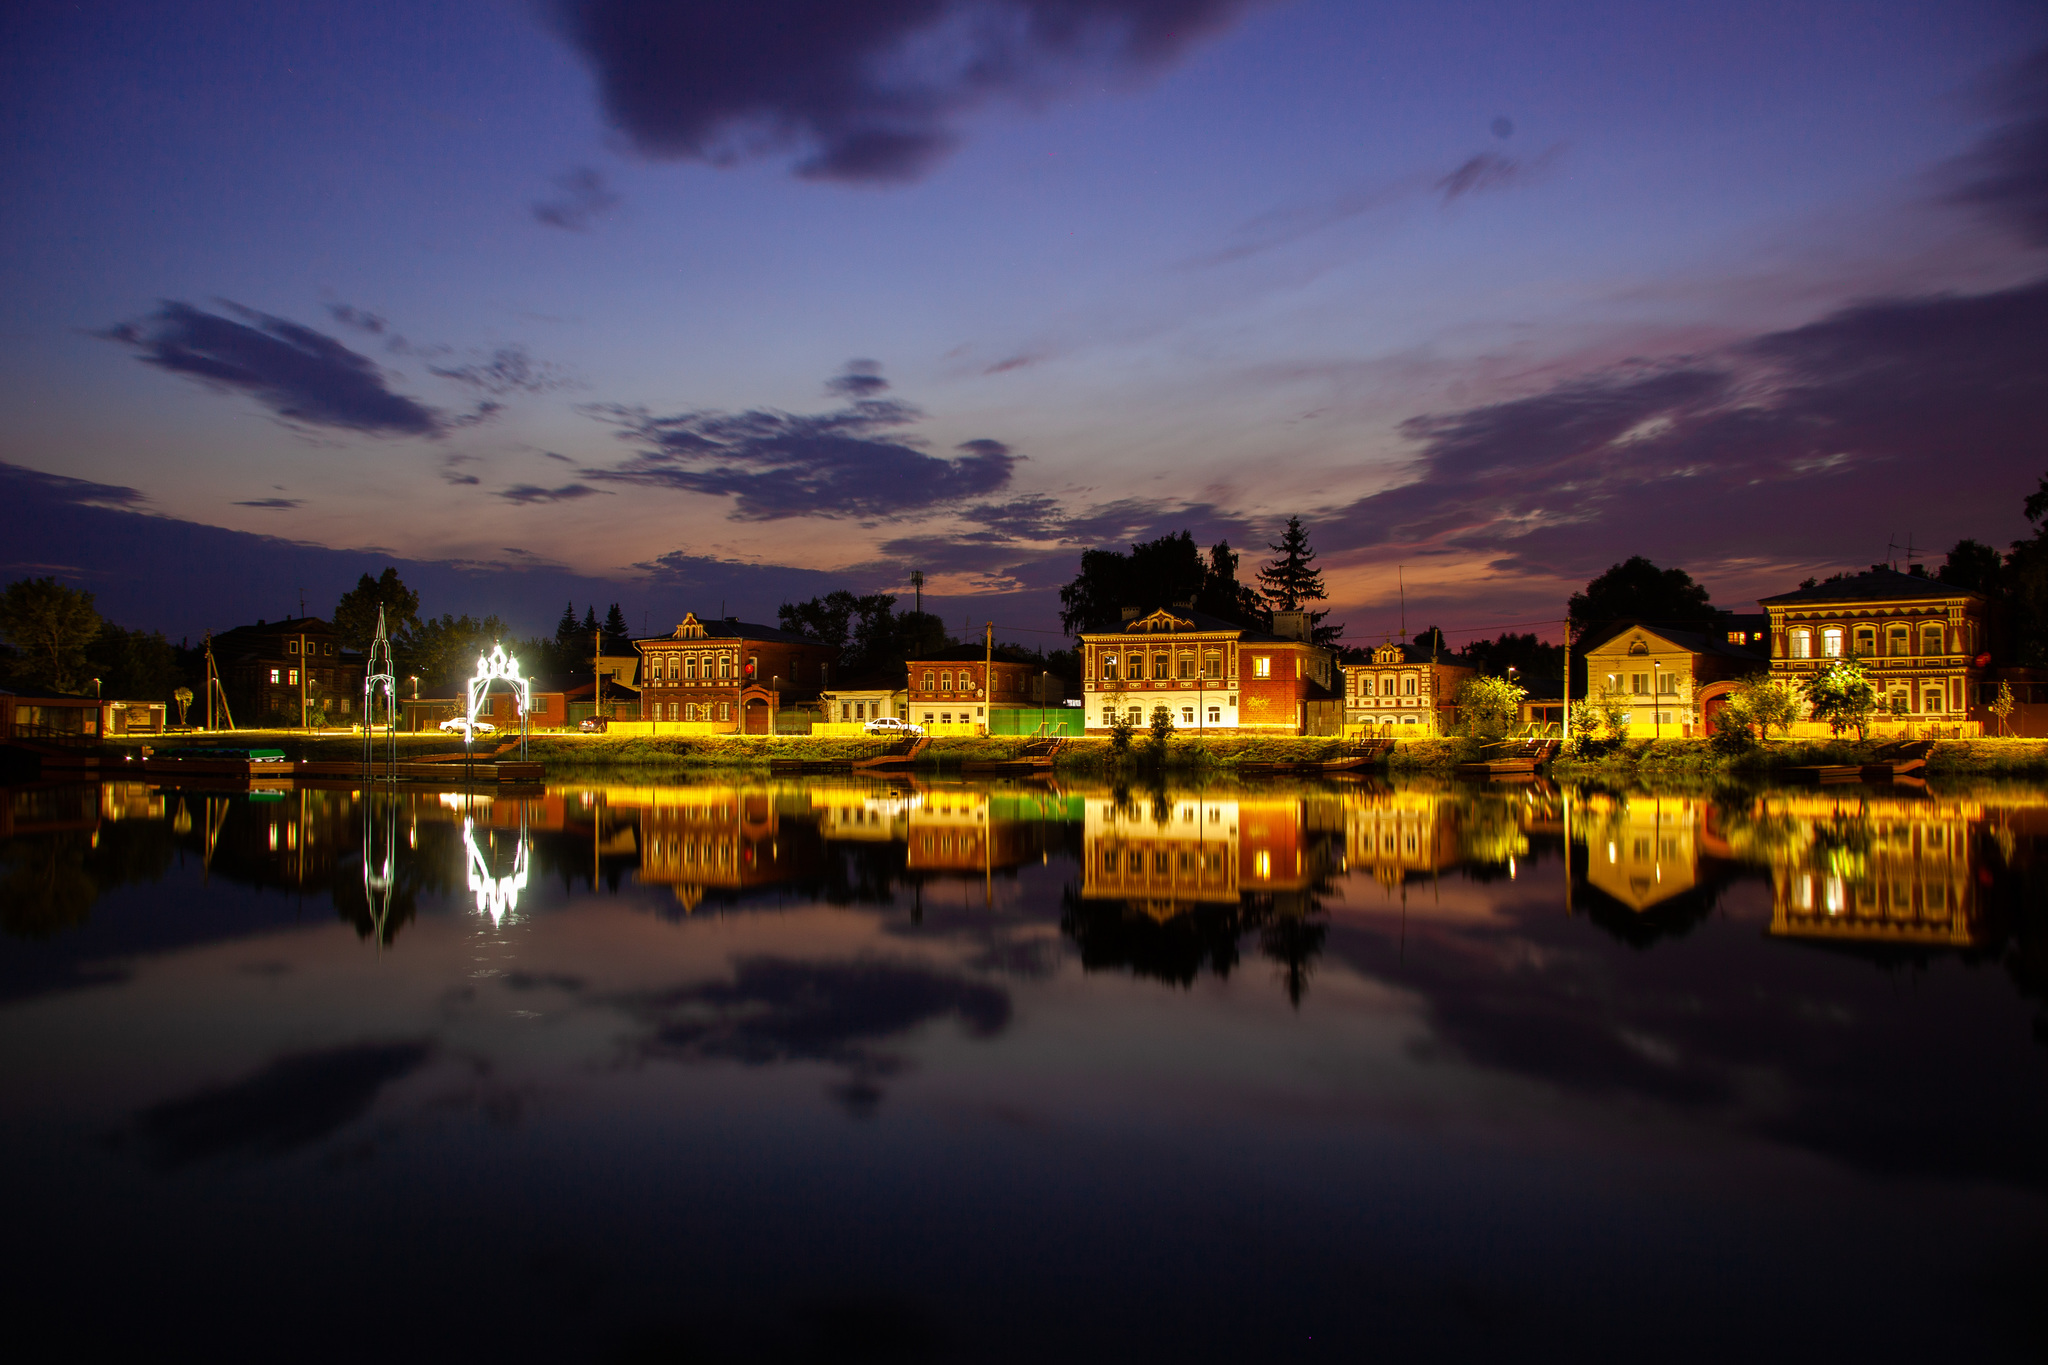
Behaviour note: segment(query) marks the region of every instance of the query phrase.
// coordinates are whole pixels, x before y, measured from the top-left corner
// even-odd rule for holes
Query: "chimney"
[[[1871,565],[1871,572],[1886,572],[1893,571],[1892,566],[1888,563],[1875,563]]]
[[[1137,607],[1123,607],[1121,613],[1121,618],[1124,623],[1128,623],[1138,619],[1142,613],[1142,609]]]
[[[1277,636],[1309,643],[1312,639],[1311,614],[1301,611],[1274,611],[1272,615],[1272,631]]]
[[[1927,578],[1926,565],[1916,563],[1909,566],[1909,575],[1918,578]]]

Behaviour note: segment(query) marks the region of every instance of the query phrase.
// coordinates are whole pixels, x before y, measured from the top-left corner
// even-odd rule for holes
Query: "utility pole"
[[[915,612],[922,614],[921,596],[925,578],[922,570],[913,570],[910,575],[910,581],[914,591]]]
[[[307,665],[306,638],[302,630],[299,636],[299,646],[298,655],[300,662],[298,668],[300,709],[299,728],[303,730],[307,724],[307,685],[310,670]],[[302,595],[301,610],[303,616],[303,593]]]
[[[984,719],[983,734],[992,733],[993,709],[992,639],[993,625],[992,620],[986,624],[985,647],[985,662],[982,687]]]
[[[593,716],[603,716],[602,628],[593,631],[594,658],[593,675]]]

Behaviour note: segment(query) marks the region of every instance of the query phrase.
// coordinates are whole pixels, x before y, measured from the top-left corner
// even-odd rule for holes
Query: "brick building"
[[[641,657],[641,719],[706,723],[732,733],[773,734],[776,711],[787,704],[815,700],[829,684],[840,650],[798,634],[729,618],[703,621],[689,613],[671,635],[633,641]]]
[[[1345,722],[1350,725],[1400,726],[1405,734],[1449,734],[1455,719],[1455,699],[1460,685],[1480,671],[1461,656],[1435,655],[1412,644],[1389,642],[1374,648],[1367,662],[1343,667]]]
[[[919,724],[973,724],[986,733],[990,728],[990,711],[999,708],[1039,708],[1041,701],[1039,689],[1043,666],[1037,658],[1007,646],[995,646],[991,654],[985,645],[963,645],[907,662],[908,717]]]
[[[1864,572],[1759,600],[1770,619],[1770,671],[1774,677],[1800,682],[1839,658],[1853,659],[1864,667],[1878,690],[1881,709],[1897,709],[1917,723],[1951,723],[1983,718],[1972,714],[1977,685],[1990,661],[1986,604],[1979,594],[1914,572],[1902,574],[1881,563]]]
[[[262,621],[212,636],[212,646],[235,719],[244,726],[298,726],[323,713],[330,724],[349,725],[359,721],[366,669],[362,654],[342,648],[332,625],[318,618],[292,618],[273,623]]]
[[[1157,709],[1164,707],[1177,729],[1280,734],[1317,733],[1336,729],[1341,702],[1334,652],[1312,643],[1308,617],[1302,613],[1275,613],[1275,633],[1257,632],[1187,608],[1132,615],[1118,630],[1083,632],[1083,693],[1087,734],[1106,734],[1118,713],[1144,729]]]

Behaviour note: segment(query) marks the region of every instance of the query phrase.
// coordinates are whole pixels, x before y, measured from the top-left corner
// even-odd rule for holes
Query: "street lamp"
[[[419,701],[419,679],[418,675],[409,675],[409,679],[412,684],[413,692],[412,700]]]
[[[1653,684],[1651,697],[1653,712],[1653,740],[1661,740],[1661,710],[1657,709],[1660,704],[1657,698],[1661,695],[1658,685],[1661,680],[1661,661],[1653,660]]]

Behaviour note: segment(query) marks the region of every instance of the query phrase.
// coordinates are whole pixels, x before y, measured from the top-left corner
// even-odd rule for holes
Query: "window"
[[[953,690],[953,674],[949,671],[945,671],[940,673],[940,686],[939,690],[943,692],[949,692]]]
[[[278,684],[280,681],[280,670],[272,668],[269,672],[269,680],[271,684]]]
[[[1113,654],[1104,654],[1101,661],[1103,681],[1117,681],[1119,673],[1119,657]]]
[[[1922,654],[1933,656],[1943,655],[1948,652],[1944,645],[1944,629],[1938,625],[1924,625],[1922,629]]]
[[[1864,626],[1855,628],[1852,638],[1852,652],[1855,657],[1868,657],[1876,654],[1876,627]]]
[[[1205,656],[1203,671],[1205,677],[1221,679],[1222,674],[1222,657],[1220,653],[1210,653]]]
[[[1166,680],[1171,677],[1170,666],[1171,662],[1170,656],[1163,654],[1158,654],[1153,657],[1153,671],[1152,676],[1154,680]]]
[[[295,669],[288,670],[287,682],[292,685],[297,685],[299,678],[299,670]]]
[[[324,653],[331,656],[335,650],[335,645],[330,642],[324,645]]]
[[[923,675],[923,679],[922,690],[929,692],[935,690],[935,674],[930,670],[926,670]]]
[[[300,642],[295,639],[288,642],[287,649],[289,653],[298,654],[300,651]]]
[[[1403,680],[1403,691],[1404,695],[1412,697],[1417,695],[1417,677],[1413,675],[1406,675]]]
[[[1195,711],[1193,707],[1183,707],[1181,710],[1183,724],[1192,725],[1195,721]]]
[[[1207,708],[1207,723],[1213,725],[1221,723],[1221,707],[1211,706]]]
[[[730,702],[721,702],[719,705],[719,720],[724,721],[730,719]]]
[[[758,656],[749,655],[745,667],[745,676],[749,679],[758,678],[759,664]]]
[[[1840,627],[1827,627],[1822,630],[1822,656],[1828,658],[1839,658],[1843,656],[1844,632]]]
[[[1127,709],[1127,719],[1134,727],[1144,724],[1143,708],[1136,706],[1132,706]]]
[[[1630,690],[1632,694],[1646,696],[1650,694],[1649,675],[1642,673],[1630,674]]]
[[[548,711],[547,698],[544,694],[534,698],[531,709],[534,714],[539,715],[544,714]]]
[[[1381,689],[1382,695],[1390,697],[1396,695],[1396,677],[1392,675],[1383,675],[1381,682]]]
[[[670,701],[667,705],[667,718],[671,721],[675,721],[679,719],[680,709],[680,703]]]
[[[1802,628],[1790,631],[1788,638],[1788,656],[1795,659],[1804,659],[1812,657],[1811,644],[1811,631]]]
[[[1253,662],[1253,676],[1260,678],[1267,678],[1272,676],[1271,666],[1272,662],[1270,656],[1255,656]]]
[[[934,714],[928,712],[923,714],[923,724],[930,725],[934,723]]]
[[[1178,678],[1185,680],[1192,680],[1196,675],[1196,660],[1192,654],[1178,657]]]
[[[1925,691],[1923,701],[1923,709],[1928,712],[1940,712],[1944,710],[1944,690],[1939,688],[1931,688]]]
[[[730,656],[720,656],[719,663],[719,678],[728,679],[730,675],[731,661]]]
[[[699,657],[693,655],[686,658],[684,666],[684,676],[686,680],[695,681],[698,676]]]
[[[1674,673],[1660,671],[1657,676],[1656,689],[1658,694],[1664,696],[1675,696],[1678,691],[1679,677]]]
[[[1907,657],[1910,653],[1910,632],[1907,627],[1901,625],[1887,628],[1887,654],[1893,657]]]

